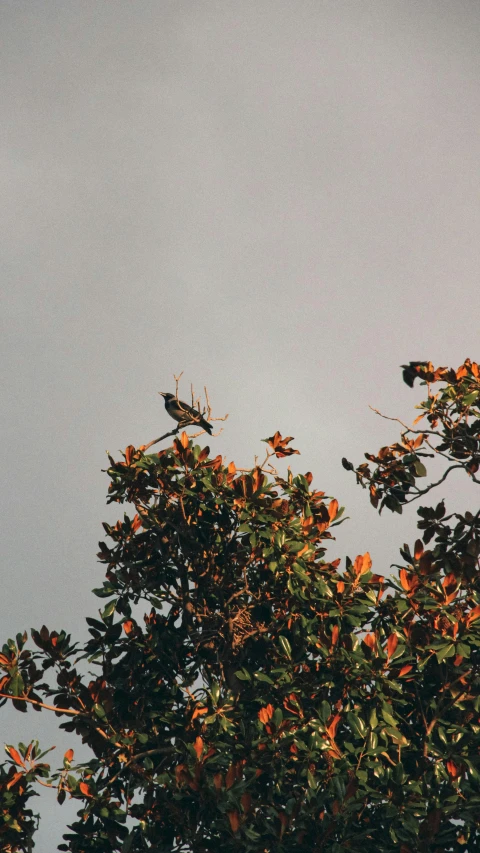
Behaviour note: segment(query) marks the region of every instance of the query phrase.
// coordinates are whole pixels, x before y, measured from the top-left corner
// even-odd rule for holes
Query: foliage
[[[136,853],[142,851],[262,851],[331,853],[475,851],[480,848],[479,675],[480,593],[478,574],[480,511],[446,514],[444,503],[418,509],[421,538],[401,549],[402,562],[393,578],[373,573],[369,553],[345,562],[326,560],[326,546],[343,513],[337,501],[312,488],[312,475],[269,474],[263,465],[246,472],[197,446],[183,433],[170,447],[152,455],[129,445],[120,461],[110,458],[108,502],[131,503],[135,512],[105,529],[110,544],[100,543],[99,560],[106,565],[106,580],[94,593],[106,602],[98,618],[87,618],[91,638],[82,649],[64,632],[32,631],[37,651],[25,651],[21,635],[3,647],[1,695],[13,697],[18,710],[54,708],[66,730],[78,735],[92,749],[92,760],[72,767],[73,749],[66,754],[63,767],[49,777],[61,803],[67,794],[79,800],[80,811],[59,849],[76,853]],[[447,472],[458,465],[474,480],[480,458],[479,372],[468,360],[457,372],[417,362],[404,368],[409,385],[417,375],[428,384],[428,399],[420,407],[431,428],[422,432],[406,429],[399,442],[368,457],[377,467],[358,466],[356,479],[369,486],[373,505],[394,510],[432,489],[416,487],[427,451],[447,460]],[[1,850],[25,851],[30,825],[24,805],[32,772],[20,762],[5,815],[19,821],[18,842],[8,837]],[[278,432],[266,442],[278,458],[294,453]],[[434,395],[430,385],[439,382],[443,388]]]

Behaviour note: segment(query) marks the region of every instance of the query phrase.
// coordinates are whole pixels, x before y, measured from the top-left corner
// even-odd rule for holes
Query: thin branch
[[[458,465],[453,465],[446,469],[442,477],[437,481],[428,485],[425,489],[421,490],[417,490],[415,496],[410,500],[405,501],[406,504],[414,502],[418,498],[427,493],[432,489],[444,482],[450,472],[455,469],[464,468],[463,464],[456,464]]]
[[[164,747],[162,748],[155,748],[135,755],[126,762],[123,765],[114,777],[106,782],[105,787],[112,785],[128,766],[140,759],[155,754],[165,754],[167,755],[175,753],[175,747]]]
[[[145,452],[147,450],[152,446],[157,443],[170,436],[177,434],[181,428],[181,424],[178,427],[171,431],[166,433],[160,437],[153,440],[146,445],[142,445],[138,448],[141,452]]]
[[[183,370],[178,376],[177,378],[174,373],[174,377],[176,385],[176,390],[175,395],[178,402],[178,389],[179,381],[182,376],[184,372]]]
[[[0,697],[7,698],[13,700],[24,701],[55,712],[69,714],[74,716],[83,715],[83,712],[71,709],[59,708],[55,706],[48,705],[38,700],[35,700],[27,697],[17,696],[13,696],[9,694],[0,693]]]
[[[73,716],[79,716],[92,726],[103,738],[110,741],[110,736],[95,724],[95,723],[88,714],[82,711],[71,709],[60,708],[56,706],[49,705],[38,700],[32,699],[28,697],[20,696],[14,696],[0,692],[0,697],[14,700],[27,702],[42,708],[53,711],[57,713],[61,713]],[[122,744],[114,744],[120,747]]]

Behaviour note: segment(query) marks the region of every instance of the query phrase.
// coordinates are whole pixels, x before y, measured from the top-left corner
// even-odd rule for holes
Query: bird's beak
[[[164,392],[158,392],[159,394],[165,398],[166,397],[166,393]]]

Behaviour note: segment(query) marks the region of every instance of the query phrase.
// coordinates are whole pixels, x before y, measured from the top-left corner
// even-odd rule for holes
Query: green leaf
[[[477,390],[468,394],[463,397],[463,404],[467,406],[469,406],[474,402],[475,402],[478,397],[480,392]]]
[[[331,715],[331,709],[330,704],[326,701],[324,699],[321,703],[318,713],[321,720],[326,723]]]
[[[457,642],[456,648],[457,654],[461,655],[462,657],[466,658],[470,657],[470,653],[471,649],[469,645],[467,645],[464,643],[459,642],[458,644]]]
[[[237,678],[242,681],[252,680],[251,679],[251,675],[245,670],[239,670],[234,673]]]
[[[397,723],[397,721],[396,720],[388,710],[382,708],[381,714],[385,722],[390,725],[395,727]]]
[[[258,680],[259,681],[268,683],[273,685],[275,682],[268,676],[262,672],[258,671],[254,673],[254,678]]]
[[[280,726],[283,721],[283,713],[281,708],[276,708],[273,715],[273,722],[277,728]]]
[[[285,636],[281,635],[279,637],[279,643],[281,647],[283,652],[286,656],[287,658],[291,659],[291,648],[290,644],[288,640]]]
[[[115,611],[118,599],[115,599],[109,603],[104,609],[101,615],[103,619],[106,619],[110,617],[113,613]]]
[[[415,472],[417,477],[423,477],[427,476],[427,471],[423,463],[419,460],[417,460],[414,465]]]
[[[437,661],[440,663],[445,659],[451,657],[455,655],[455,645],[451,643],[444,646],[436,652]]]
[[[110,597],[115,591],[111,584],[105,583],[102,588],[96,588],[91,591],[97,596],[102,598]]]
[[[348,712],[346,716],[348,721],[350,725],[353,730],[359,737],[364,738],[366,733],[366,726],[363,720],[357,715],[352,712]]]

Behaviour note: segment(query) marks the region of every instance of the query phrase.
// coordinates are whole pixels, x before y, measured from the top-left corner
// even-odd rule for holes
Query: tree
[[[474,851],[480,849],[479,672],[480,606],[480,512],[447,512],[444,502],[418,508],[420,539],[401,548],[402,561],[393,577],[373,573],[369,553],[345,561],[326,559],[326,547],[343,512],[337,501],[312,487],[312,474],[282,476],[269,467],[270,460],[298,453],[277,431],[268,441],[267,460],[251,470],[238,470],[182,434],[158,454],[128,446],[120,461],[110,458],[108,502],[129,503],[134,511],[105,530],[110,544],[100,543],[99,559],[106,567],[106,580],[94,593],[106,602],[99,616],[87,619],[91,637],[84,646],[73,643],[65,631],[31,631],[36,650],[26,649],[26,634],[7,642],[0,657],[2,702],[12,701],[19,711],[53,709],[67,731],[80,736],[93,752],[89,762],[73,765],[73,749],[66,752],[63,768],[53,772],[37,758],[38,746],[8,747],[9,759],[0,776],[4,812],[0,830],[1,851],[31,850],[32,820],[26,804],[34,778],[56,787],[60,804],[67,795],[79,800],[80,811],[59,849],[76,853],[136,853],[142,851],[245,851],[387,853]],[[343,463],[369,491],[373,506],[400,512],[403,506],[428,494],[438,483],[420,487],[428,474],[423,461],[434,455],[446,464],[440,483],[457,467],[475,482],[480,460],[479,366],[467,360],[456,372],[415,361],[403,369],[408,385],[418,378],[428,391],[419,416],[429,427],[402,426],[401,439],[356,468],[344,458]]]

